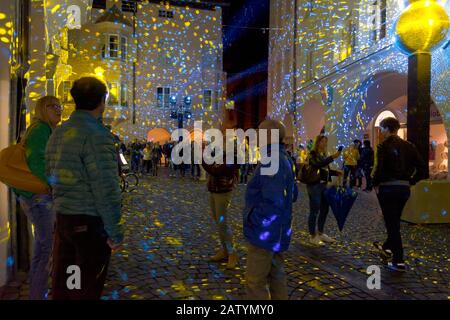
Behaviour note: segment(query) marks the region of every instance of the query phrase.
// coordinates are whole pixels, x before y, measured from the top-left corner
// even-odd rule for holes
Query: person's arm
[[[334,161],[334,158],[331,156],[321,159],[318,154],[314,152],[313,151],[310,155],[309,164],[312,166],[316,168],[320,168],[328,166],[328,165]]]
[[[372,182],[373,186],[378,186],[380,182],[380,176],[384,169],[383,167],[384,165],[384,157],[382,145],[381,143],[379,146],[378,144],[375,154],[375,160],[374,167],[372,171]]]
[[[93,192],[96,209],[102,219],[106,231],[110,239],[115,243],[120,243],[123,239],[123,226],[121,222],[121,194],[119,186],[119,178],[117,172],[117,167],[114,143],[112,137],[104,134],[100,134],[92,136],[88,136],[84,146],[83,159],[88,177],[88,182]]]
[[[31,172],[43,182],[48,184],[46,172],[45,157],[45,151],[47,143],[51,134],[51,130],[48,126],[41,124],[31,130],[26,138],[26,155],[27,163]]]
[[[411,144],[412,150],[411,160],[416,170],[410,181],[411,185],[415,185],[418,181],[425,179],[426,175],[427,167],[427,163],[425,162],[415,146]]]

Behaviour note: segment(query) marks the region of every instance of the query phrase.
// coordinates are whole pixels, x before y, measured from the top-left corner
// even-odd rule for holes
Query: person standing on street
[[[262,148],[263,152],[262,157],[268,156],[273,158],[277,156],[274,152],[278,149],[278,171],[272,175],[262,175],[262,168],[269,167],[270,164],[258,164],[255,172],[248,184],[245,197],[245,207],[243,217],[243,233],[248,242],[247,249],[247,265],[245,274],[247,299],[256,300],[288,300],[287,278],[284,269],[284,253],[289,248],[292,232],[291,226],[292,220],[292,205],[297,200],[298,192],[294,172],[294,164],[286,151],[283,141],[285,134],[285,127],[281,122],[273,120],[264,120],[258,128],[267,130],[269,138],[267,148]],[[271,141],[271,130],[279,130],[279,141]]]
[[[383,142],[378,145],[375,158],[375,165],[372,173],[373,183],[377,195],[384,219],[387,232],[387,240],[382,244],[374,241],[374,246],[380,253],[381,256],[384,260],[393,259],[387,263],[389,268],[396,271],[406,271],[406,267],[403,255],[403,249],[400,230],[400,221],[403,209],[410,196],[410,186],[415,184],[426,177],[427,163],[423,160],[415,146],[411,143],[403,140],[398,136],[398,131],[400,127],[399,121],[394,118],[387,118],[381,121],[380,125]]]
[[[108,92],[105,84],[94,77],[84,77],[75,81],[70,92],[74,100],[76,107],[69,119],[54,131],[48,142],[46,152],[46,172],[53,190],[54,208],[56,215],[56,227],[53,256],[53,300],[88,300],[100,299],[107,273],[111,252],[120,248],[124,235],[121,220],[121,195],[117,170],[117,161],[113,135],[103,126],[101,119],[104,112]],[[71,275],[68,271],[70,266],[76,266],[80,276],[80,288],[70,289],[67,284]]]
[[[344,164],[344,171],[343,186],[346,187],[347,185],[347,181],[349,175],[350,177],[350,188],[353,188],[356,184],[357,165],[359,159],[358,140],[355,140],[352,145],[343,152]]]
[[[33,249],[33,253],[29,275],[30,291],[29,298],[32,300],[43,300],[48,298],[48,282],[49,272],[47,268],[52,249],[55,215],[52,206],[52,196],[49,188],[48,193],[42,194],[34,194],[23,190],[13,189],[18,197],[21,207],[28,219],[34,226]],[[48,183],[45,171],[45,149],[52,132],[61,120],[62,112],[62,107],[60,102],[55,96],[46,96],[39,99],[36,104],[33,119],[30,126],[27,130],[24,137],[24,144],[27,164],[32,174],[39,178],[43,182]]]
[[[364,143],[364,148],[362,148],[361,153],[361,159],[360,159],[362,170],[366,180],[366,187],[363,191],[369,192],[372,191],[372,180],[371,175],[374,163],[374,152],[370,144],[370,140],[365,140]]]
[[[327,151],[328,137],[319,134],[316,138],[308,159],[309,166],[314,169],[318,173],[315,181],[310,181],[307,185],[307,191],[309,199],[309,204],[310,212],[308,220],[308,224],[310,236],[310,244],[322,246],[326,243],[332,243],[336,240],[324,233],[325,222],[329,211],[329,205],[325,193],[327,189],[327,185],[331,180],[331,176],[339,176],[343,173],[331,169],[329,165],[341,155],[341,149],[332,155],[327,157]]]

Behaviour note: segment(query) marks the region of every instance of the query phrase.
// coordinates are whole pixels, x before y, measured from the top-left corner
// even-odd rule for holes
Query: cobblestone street
[[[190,179],[168,178],[164,168],[160,177],[144,177],[139,189],[125,196],[124,213],[127,225],[125,250],[113,256],[104,299],[240,299],[244,292],[245,243],[242,234],[241,216],[245,186],[240,185],[235,191],[229,214],[240,258],[240,265],[235,270],[227,271],[224,264],[208,263],[208,258],[218,246],[218,239],[214,235],[208,207],[208,196],[204,182],[197,182]],[[379,258],[372,250],[372,241],[384,239],[384,224],[375,194],[360,193],[342,233],[338,231],[336,222],[331,212],[327,221],[326,232],[338,239],[337,243],[325,248],[315,248],[307,244],[307,230],[308,203],[305,188],[301,187],[300,200],[294,207],[294,234],[290,249],[286,255],[286,261],[291,299],[450,299],[449,225],[431,225],[425,226],[402,224],[402,231],[405,247],[406,258],[411,270],[404,274],[398,274],[382,267],[382,290],[369,290],[366,285],[367,277],[365,273],[368,266],[380,264]]]
[[[229,212],[231,224],[241,262],[235,270],[225,270],[225,264],[209,263],[208,259],[219,245],[210,219],[205,182],[193,181],[190,177],[180,178],[169,178],[165,169],[161,169],[160,177],[143,177],[139,189],[124,195],[124,215],[126,223],[126,241],[123,250],[114,254],[112,258],[103,299],[242,299],[244,292],[245,244],[242,234],[241,216],[245,186],[239,185],[235,191]],[[374,193],[368,194],[361,191],[341,234],[338,230],[334,216],[330,211],[325,232],[338,240],[335,244],[320,248],[310,246],[307,241],[307,227],[308,205],[305,187],[301,186],[299,199],[294,208],[294,235],[289,251],[285,254],[290,299],[450,299],[450,286],[449,225],[414,225],[403,223],[402,228],[406,259],[411,269],[402,275],[381,267],[382,284],[380,290],[368,290],[366,270],[369,265],[380,265],[380,260],[372,248],[372,241],[384,239],[384,223]],[[23,282],[24,275],[5,289],[4,298],[26,299],[28,285]]]

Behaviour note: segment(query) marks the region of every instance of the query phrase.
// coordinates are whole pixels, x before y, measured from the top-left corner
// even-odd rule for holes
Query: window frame
[[[204,109],[206,109],[211,110],[213,106],[213,90],[211,89],[204,89],[203,91],[203,95],[202,104]],[[206,96],[207,97],[206,93],[209,92],[209,104],[208,106],[207,102]]]
[[[120,36],[120,59],[123,61],[127,61],[128,59],[128,41],[127,37],[123,36]]]
[[[162,108],[167,109],[165,108],[170,108],[170,101],[171,91],[171,87],[157,87],[156,92],[156,107],[158,108]]]

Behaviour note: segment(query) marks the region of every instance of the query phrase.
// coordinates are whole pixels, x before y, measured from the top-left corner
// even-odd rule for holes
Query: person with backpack
[[[411,143],[403,140],[397,135],[400,128],[400,124],[398,120],[392,117],[381,120],[380,127],[383,141],[377,147],[374,169],[372,173],[373,183],[383,215],[387,232],[387,239],[383,244],[376,242],[372,243],[380,253],[381,257],[386,260],[393,259],[387,263],[389,269],[402,272],[406,271],[406,266],[403,255],[403,249],[400,228],[400,222],[403,209],[410,196],[410,186],[415,184],[422,179],[426,178],[427,174],[427,164],[422,158],[415,146]]]
[[[299,180],[307,184],[307,191],[309,199],[310,212],[308,222],[310,238],[309,240],[311,244],[320,246],[325,244],[335,242],[335,240],[324,233],[324,228],[329,209],[329,204],[326,198],[325,193],[328,182],[331,182],[331,176],[342,176],[341,172],[330,169],[329,165],[341,155],[342,148],[340,147],[338,151],[331,156],[327,156],[327,148],[328,138],[323,135],[318,135],[309,154],[307,163],[302,169],[302,176]]]
[[[55,214],[52,208],[53,204],[53,200],[49,189],[49,193],[41,194],[36,194],[23,190],[14,189],[20,203],[22,209],[29,220],[34,226],[33,253],[29,275],[30,289],[29,298],[33,300],[43,300],[48,298],[48,284],[49,272],[47,268],[52,249]],[[59,100],[53,96],[44,96],[37,101],[35,108],[33,119],[30,126],[25,133],[24,140],[26,159],[30,171],[44,183],[48,185],[48,180],[45,171],[45,151],[47,144],[52,132],[61,120],[62,112],[63,109]]]

